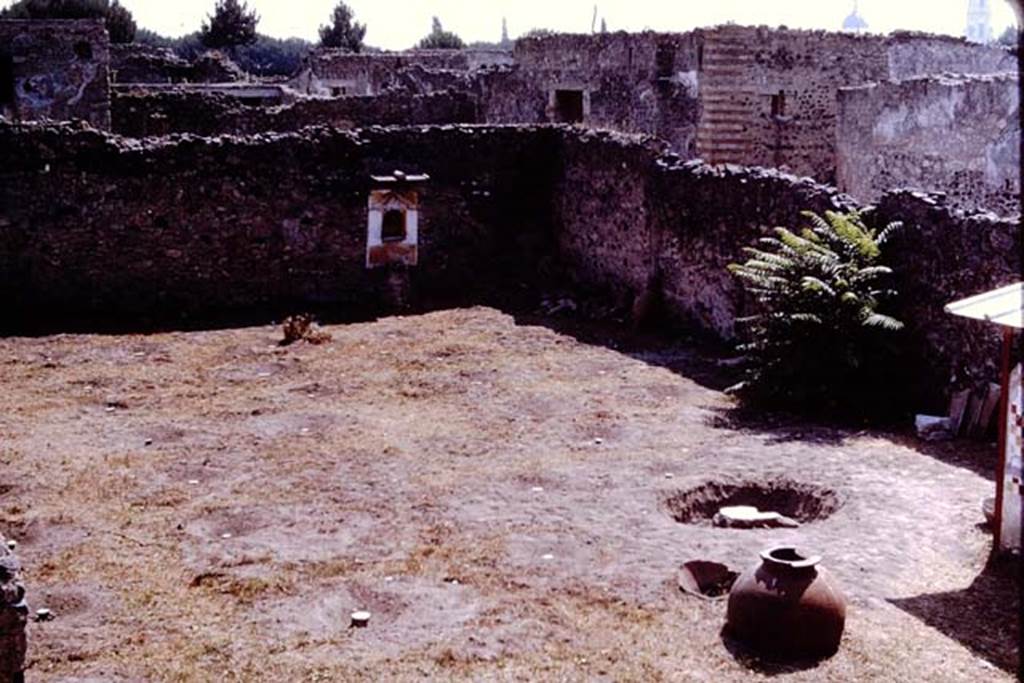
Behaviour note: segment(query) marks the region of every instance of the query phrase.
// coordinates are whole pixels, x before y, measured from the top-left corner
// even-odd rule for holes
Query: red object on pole
[[[1014,329],[1006,326],[1003,333],[1001,373],[1001,386],[1000,409],[998,423],[998,449],[996,478],[995,512],[994,523],[994,549],[996,553],[1000,552],[1001,545],[1003,493],[1005,482],[1007,427],[1007,418],[1009,395],[1010,364]]]

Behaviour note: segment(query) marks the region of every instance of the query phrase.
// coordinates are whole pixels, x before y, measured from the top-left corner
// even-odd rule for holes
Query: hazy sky
[[[534,27],[570,32],[589,32],[595,0],[348,0],[358,19],[368,25],[366,40],[371,45],[392,49],[408,48],[429,32],[432,15],[440,16],[446,29],[452,30],[469,42],[480,40],[498,41],[502,17],[507,17],[512,38]],[[598,0],[598,11],[606,20],[610,30],[643,30],[678,31],[732,21],[742,24],[786,25],[790,27],[837,29],[854,4],[852,0]],[[860,0],[860,12],[875,32],[908,29],[962,35],[965,27],[968,0]],[[337,0],[248,0],[261,16],[259,32],[280,37],[294,36],[315,39],[318,25],[326,22]],[[140,26],[174,37],[196,30],[214,5],[214,0],[121,0],[133,13]],[[1013,14],[1005,0],[991,0],[996,36],[1013,21]],[[0,6],[10,5],[13,0],[0,0]]]

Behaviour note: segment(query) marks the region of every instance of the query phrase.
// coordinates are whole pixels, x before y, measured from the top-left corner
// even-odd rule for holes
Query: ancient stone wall
[[[238,83],[253,80],[250,76],[221,51],[208,51],[189,61],[178,56],[172,50],[138,43],[111,45],[111,82],[119,84],[147,84],[210,83]]]
[[[908,348],[924,350],[922,354],[907,354],[914,366],[911,375],[918,379],[917,394],[933,400],[932,410],[945,410],[940,390],[953,386],[974,388],[999,379],[1001,327],[948,314],[942,308],[952,301],[1021,280],[1023,243],[1018,219],[1000,219],[991,214],[966,214],[946,205],[941,198],[911,191],[894,191],[882,196],[872,217],[880,226],[895,220],[904,222],[904,229],[897,233],[888,248],[890,262],[897,274],[896,283],[901,295],[902,308],[896,312],[907,324],[906,332]]]
[[[379,308],[380,276],[365,269],[370,176],[398,169],[431,175],[420,202],[419,266],[411,272],[413,292],[432,301],[483,300],[492,287],[507,293],[515,288],[498,286],[505,271],[519,284],[536,278],[536,263],[552,254],[550,195],[555,150],[553,132],[510,128],[371,129],[356,133],[309,128],[301,135],[163,139],[139,142],[66,126],[0,126],[0,299],[5,302],[8,323],[19,314],[60,316],[83,313],[127,315],[203,312],[258,306],[269,310],[292,305],[337,304],[354,310]]]
[[[0,116],[23,121],[46,120],[66,121],[82,120],[99,129],[108,130],[110,125],[109,64],[109,39],[103,22],[99,20],[45,21],[0,20]]]
[[[0,125],[0,299],[10,303],[7,324],[21,312],[59,317],[73,311],[125,315],[253,308],[272,310],[331,303],[347,310],[386,309],[386,273],[365,268],[370,175],[385,175],[395,169],[431,175],[419,200],[418,265],[408,272],[411,293],[426,307],[484,301],[502,305],[502,297],[554,285],[585,288],[626,304],[651,285],[662,293],[668,315],[696,330],[726,340],[736,336],[735,317],[749,312],[742,289],[724,266],[743,257],[741,249],[777,225],[798,226],[802,210],[855,209],[855,201],[829,187],[776,171],[727,165],[712,167],[668,153],[660,140],[567,127],[473,127],[375,128],[352,132],[310,127],[297,134],[129,140],[74,126]],[[887,251],[903,294],[897,314],[907,323],[906,346],[920,363],[914,374],[920,406],[940,407],[951,378],[962,384],[991,378],[998,345],[984,326],[952,320],[941,309],[950,300],[990,289],[1019,277],[1021,240],[1015,222],[984,214],[966,215],[929,198],[902,192],[883,196],[869,219],[876,225],[899,219],[907,225]]]
[[[947,73],[970,74],[993,74],[1011,71],[1016,72],[1018,68],[1017,57],[1013,50],[999,45],[980,45],[961,38],[913,32],[896,32],[888,36],[885,40],[889,65],[888,78],[894,80],[904,80],[917,77]]]
[[[113,83],[133,83],[166,84],[188,82],[191,78],[192,64],[178,56],[171,49],[160,48],[138,43],[111,45],[111,53],[110,78]]]
[[[888,82],[840,90],[838,99],[837,170],[839,187],[863,202],[874,202],[889,188],[907,188],[948,193],[950,205],[968,209],[985,209],[1009,216],[1020,214],[1020,160],[1019,85],[1016,73],[997,76],[953,76],[921,78],[898,82]]]
[[[487,121],[497,123],[578,123],[593,128],[605,128],[621,132],[657,135],[668,141],[679,153],[694,155],[699,109],[697,98],[697,48],[693,34],[619,33],[593,35],[558,35],[517,41],[515,49],[516,69],[485,73],[481,77],[484,81],[481,108]]]
[[[883,43],[878,38],[814,31],[801,31],[735,26],[725,26],[701,31],[702,48],[700,92],[704,110],[700,124],[699,155],[707,161],[776,167],[827,182],[834,178],[835,99],[837,86],[885,78],[889,68]]]
[[[853,199],[830,187],[772,170],[726,165],[713,167],[660,152],[658,145],[612,134],[565,134],[563,168],[556,199],[560,257],[566,279],[580,287],[604,290],[617,300],[628,302],[653,281],[662,295],[668,314],[691,328],[725,340],[736,337],[735,318],[750,312],[741,286],[726,270],[727,265],[743,258],[741,250],[774,227],[802,225],[801,211],[849,210],[858,208]],[[884,196],[867,220],[878,227],[898,219],[906,224],[887,248],[887,261],[898,273],[896,284],[902,295],[893,312],[906,322],[905,341],[913,367],[907,374],[915,380],[908,390],[918,409],[943,410],[948,389],[996,379],[1000,335],[982,324],[954,319],[942,310],[952,300],[1019,280],[1022,241],[1016,222],[985,214],[967,215],[924,195],[895,191]]]
[[[376,96],[356,96],[300,99],[290,104],[276,107],[255,107],[242,104],[235,98],[223,94],[174,90],[159,92],[114,92],[112,122],[114,132],[129,137],[141,137],[185,133],[209,136],[213,135],[295,131],[307,126],[324,125],[348,129],[376,125],[419,125],[453,123],[473,123],[477,121],[476,100],[464,92],[439,92],[421,95],[392,93]]]
[[[395,77],[407,69],[419,68],[431,71],[468,72],[489,66],[510,64],[512,60],[511,52],[503,50],[414,50],[402,52],[374,53],[354,53],[332,49],[317,49],[307,58],[306,75],[297,79],[310,94],[351,95],[376,95],[396,85]]]

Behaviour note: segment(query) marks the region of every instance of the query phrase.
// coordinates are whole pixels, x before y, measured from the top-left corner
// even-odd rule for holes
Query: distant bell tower
[[[868,31],[869,26],[859,13],[858,0],[854,0],[853,8],[850,15],[843,21],[842,29],[844,32],[857,33],[864,33]]]
[[[969,0],[965,35],[968,40],[977,43],[990,43],[994,39],[991,25],[991,8],[988,0]]]

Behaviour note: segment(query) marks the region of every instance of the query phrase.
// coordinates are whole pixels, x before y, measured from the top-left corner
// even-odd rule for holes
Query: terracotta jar
[[[808,556],[789,546],[781,546],[762,551],[760,563],[740,575],[730,591],[727,614],[727,632],[739,641],[770,657],[789,658],[819,658],[833,654],[838,648],[845,624],[846,601],[828,573],[818,565],[821,556]]]

